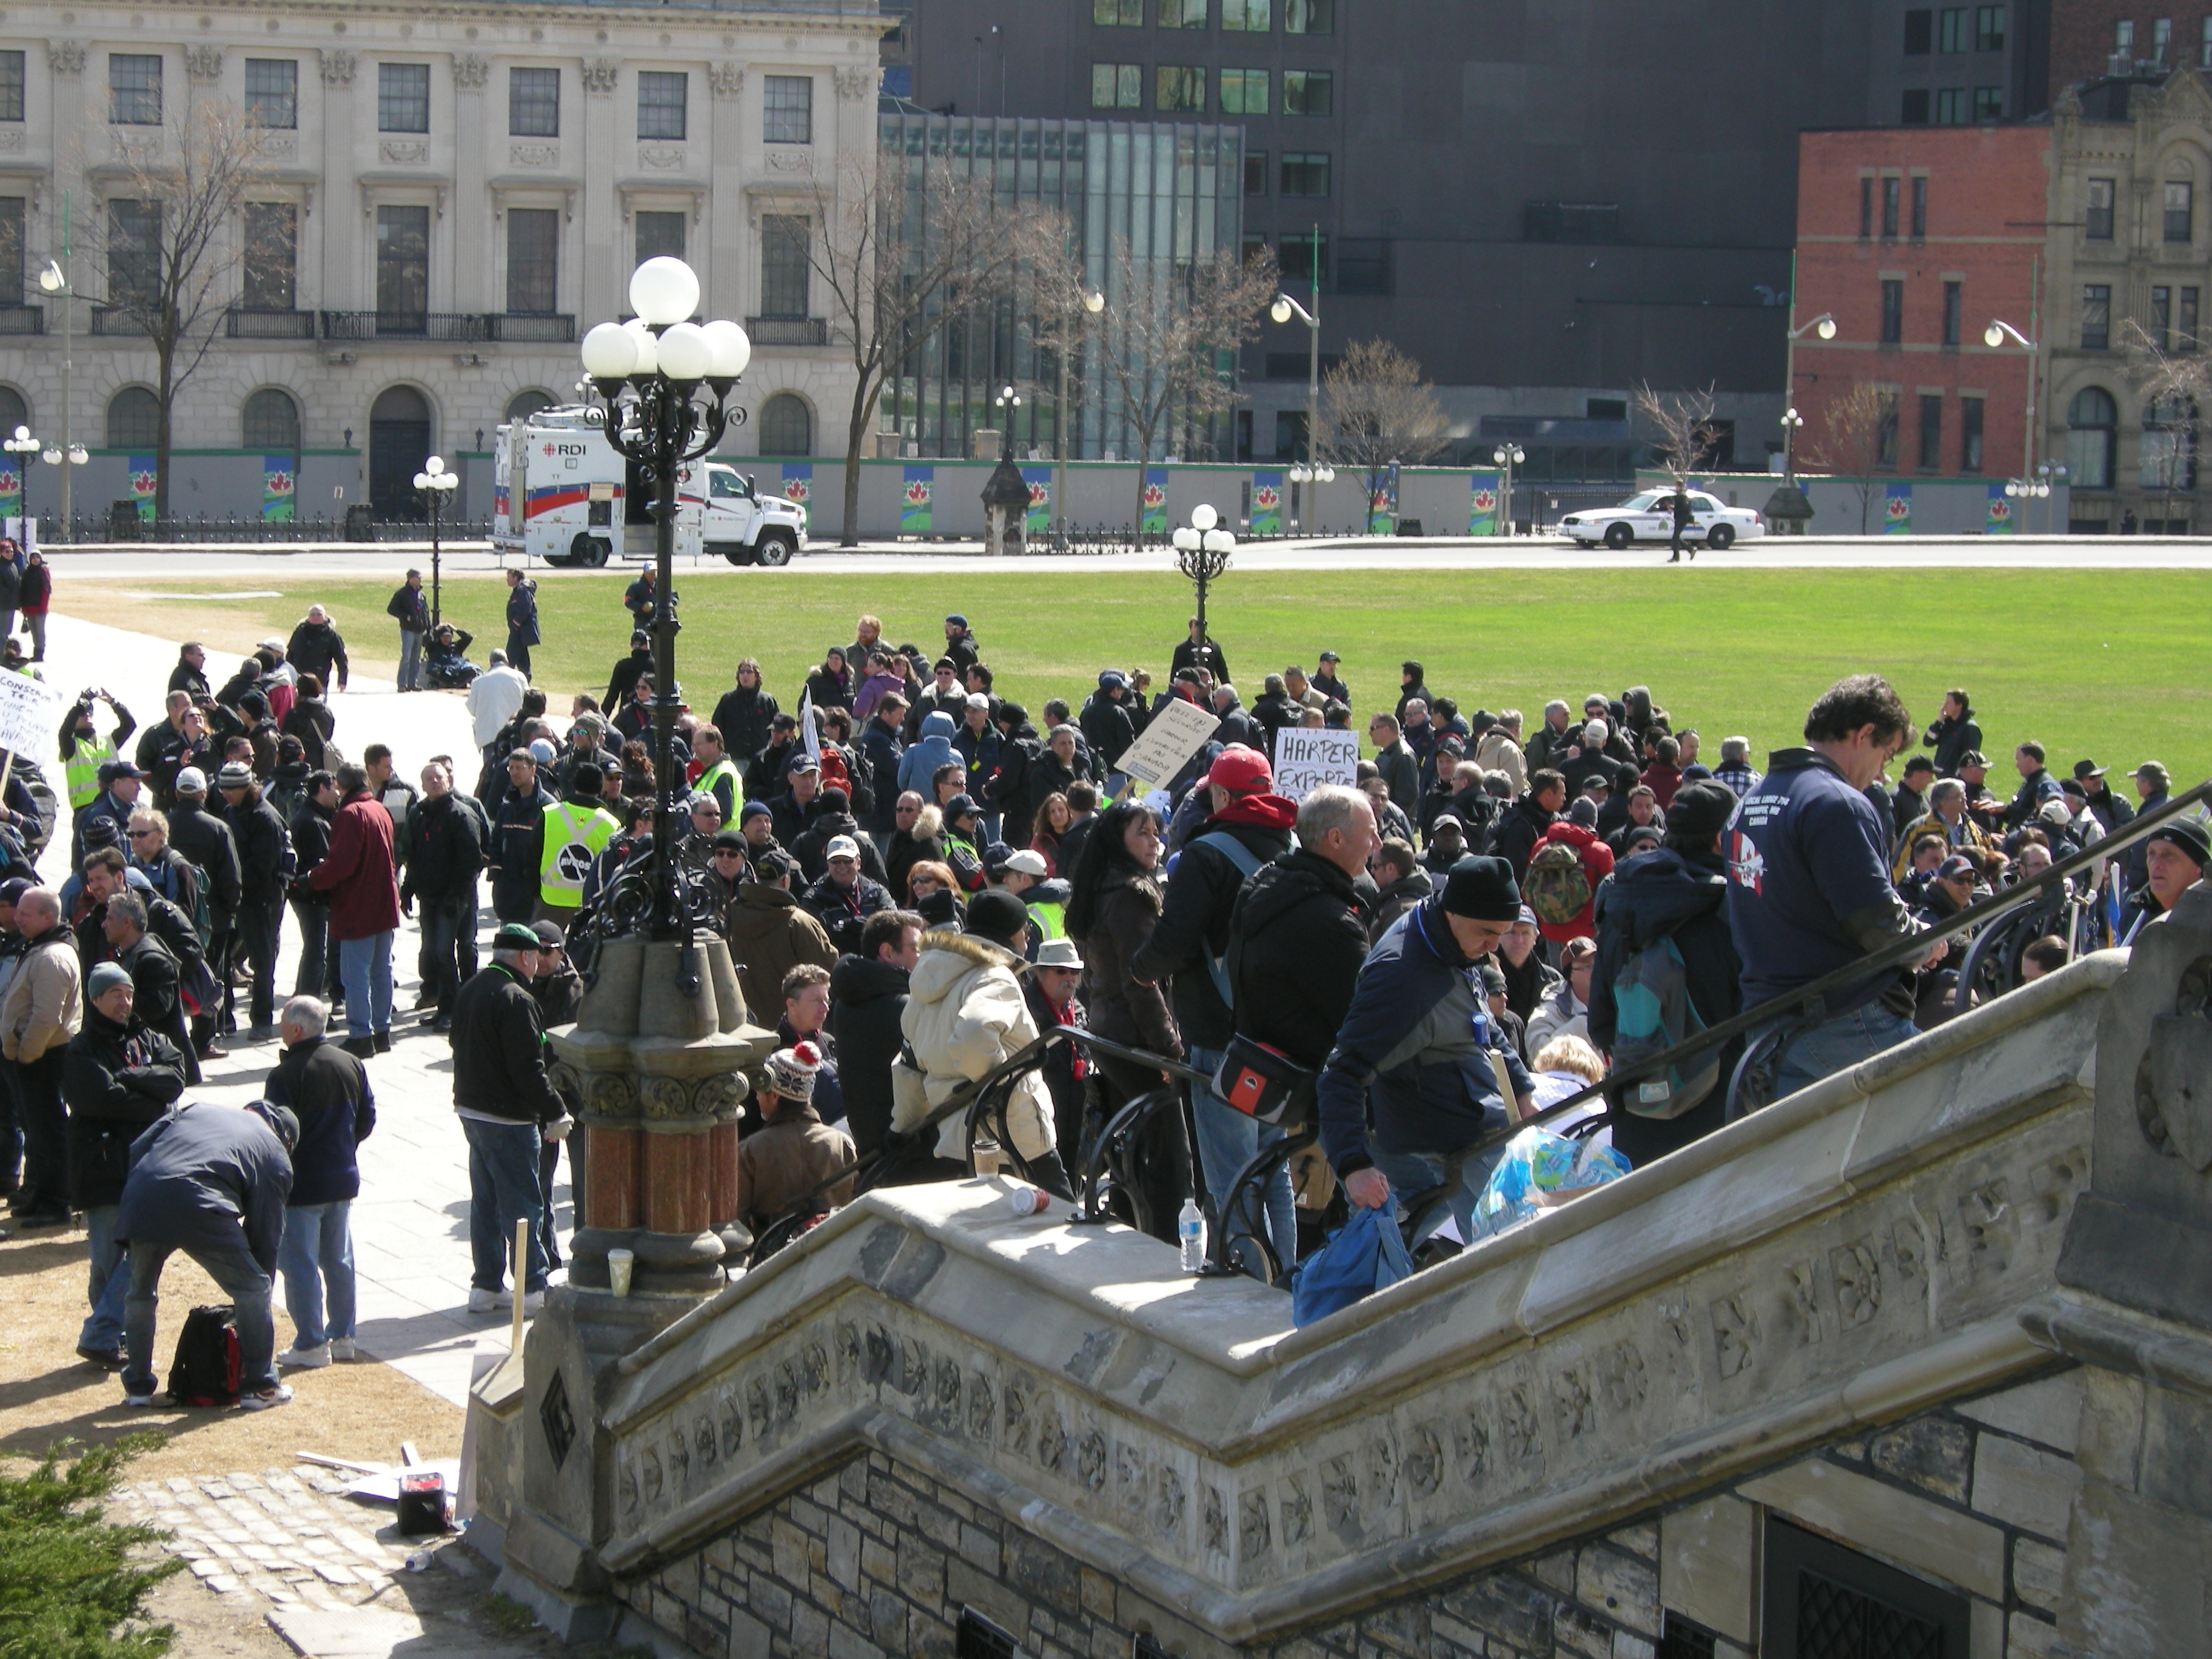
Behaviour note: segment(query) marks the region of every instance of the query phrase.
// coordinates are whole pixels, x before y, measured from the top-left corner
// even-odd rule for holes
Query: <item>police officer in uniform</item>
[[[551,921],[568,929],[581,905],[586,881],[599,854],[623,829],[621,822],[603,806],[604,775],[598,764],[587,762],[577,766],[566,798],[544,806],[537,921]]]

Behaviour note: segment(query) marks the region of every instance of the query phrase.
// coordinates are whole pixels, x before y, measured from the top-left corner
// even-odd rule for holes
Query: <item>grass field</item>
[[[1719,736],[1747,733],[1755,752],[1796,740],[1810,700],[1842,673],[1873,670],[1889,675],[1923,725],[1952,684],[1970,689],[1996,766],[1991,787],[2010,787],[2012,744],[2035,737],[2062,773],[2084,755],[2121,772],[2155,757],[2190,781],[2212,775],[2212,727],[2204,711],[2212,573],[2057,571],[1731,572],[1660,568],[1646,573],[1230,573],[1214,589],[1209,618],[1249,703],[1267,672],[1335,648],[1361,713],[1395,700],[1401,659],[1421,659],[1432,689],[1473,708],[1521,707],[1533,725],[1545,700],[1648,684],[1680,726],[1698,726],[1716,759]],[[708,708],[730,684],[738,656],[757,655],[786,708],[826,647],[848,642],[863,611],[884,617],[888,638],[934,647],[948,611],[968,615],[1003,692],[1036,708],[1055,693],[1079,705],[1102,665],[1147,666],[1160,683],[1191,605],[1187,582],[1145,574],[936,574],[894,576],[705,571],[678,578],[685,627],[678,646],[690,702]],[[216,580],[157,584],[145,578],[62,583],[58,610],[173,639],[201,637],[222,655],[290,629],[313,601],[330,606],[358,659],[381,662],[397,656],[387,582],[304,578],[276,597],[218,599],[267,584]],[[538,682],[558,692],[599,691],[630,630],[621,601],[626,574],[545,580],[538,592],[544,643],[533,653]],[[445,613],[476,635],[475,659],[504,641],[504,584],[494,577],[447,580]]]

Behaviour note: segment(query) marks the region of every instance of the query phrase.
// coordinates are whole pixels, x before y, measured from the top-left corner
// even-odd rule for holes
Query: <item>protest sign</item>
[[[1301,799],[1315,787],[1332,784],[1354,786],[1358,757],[1358,734],[1349,730],[1285,728],[1276,733],[1275,793],[1292,799]]]
[[[1143,734],[1121,757],[1115,769],[1149,784],[1165,784],[1213,735],[1220,722],[1216,714],[1179,698],[1171,698],[1152,714]]]

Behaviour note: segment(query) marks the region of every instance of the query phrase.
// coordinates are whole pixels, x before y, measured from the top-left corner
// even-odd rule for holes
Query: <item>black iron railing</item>
[[[259,340],[313,339],[316,334],[316,314],[313,311],[232,307],[225,313],[225,331],[228,338]]]
[[[744,320],[747,333],[756,346],[820,346],[828,343],[828,325],[824,319],[753,317]]]
[[[18,336],[42,334],[45,331],[44,307],[31,305],[0,305],[0,335]]]

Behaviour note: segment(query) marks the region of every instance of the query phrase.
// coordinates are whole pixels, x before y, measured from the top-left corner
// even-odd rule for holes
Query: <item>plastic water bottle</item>
[[[1181,1250],[1182,1271],[1196,1274],[1203,1270],[1206,1256],[1206,1230],[1205,1218],[1194,1198],[1187,1198],[1179,1215],[1177,1231]]]

